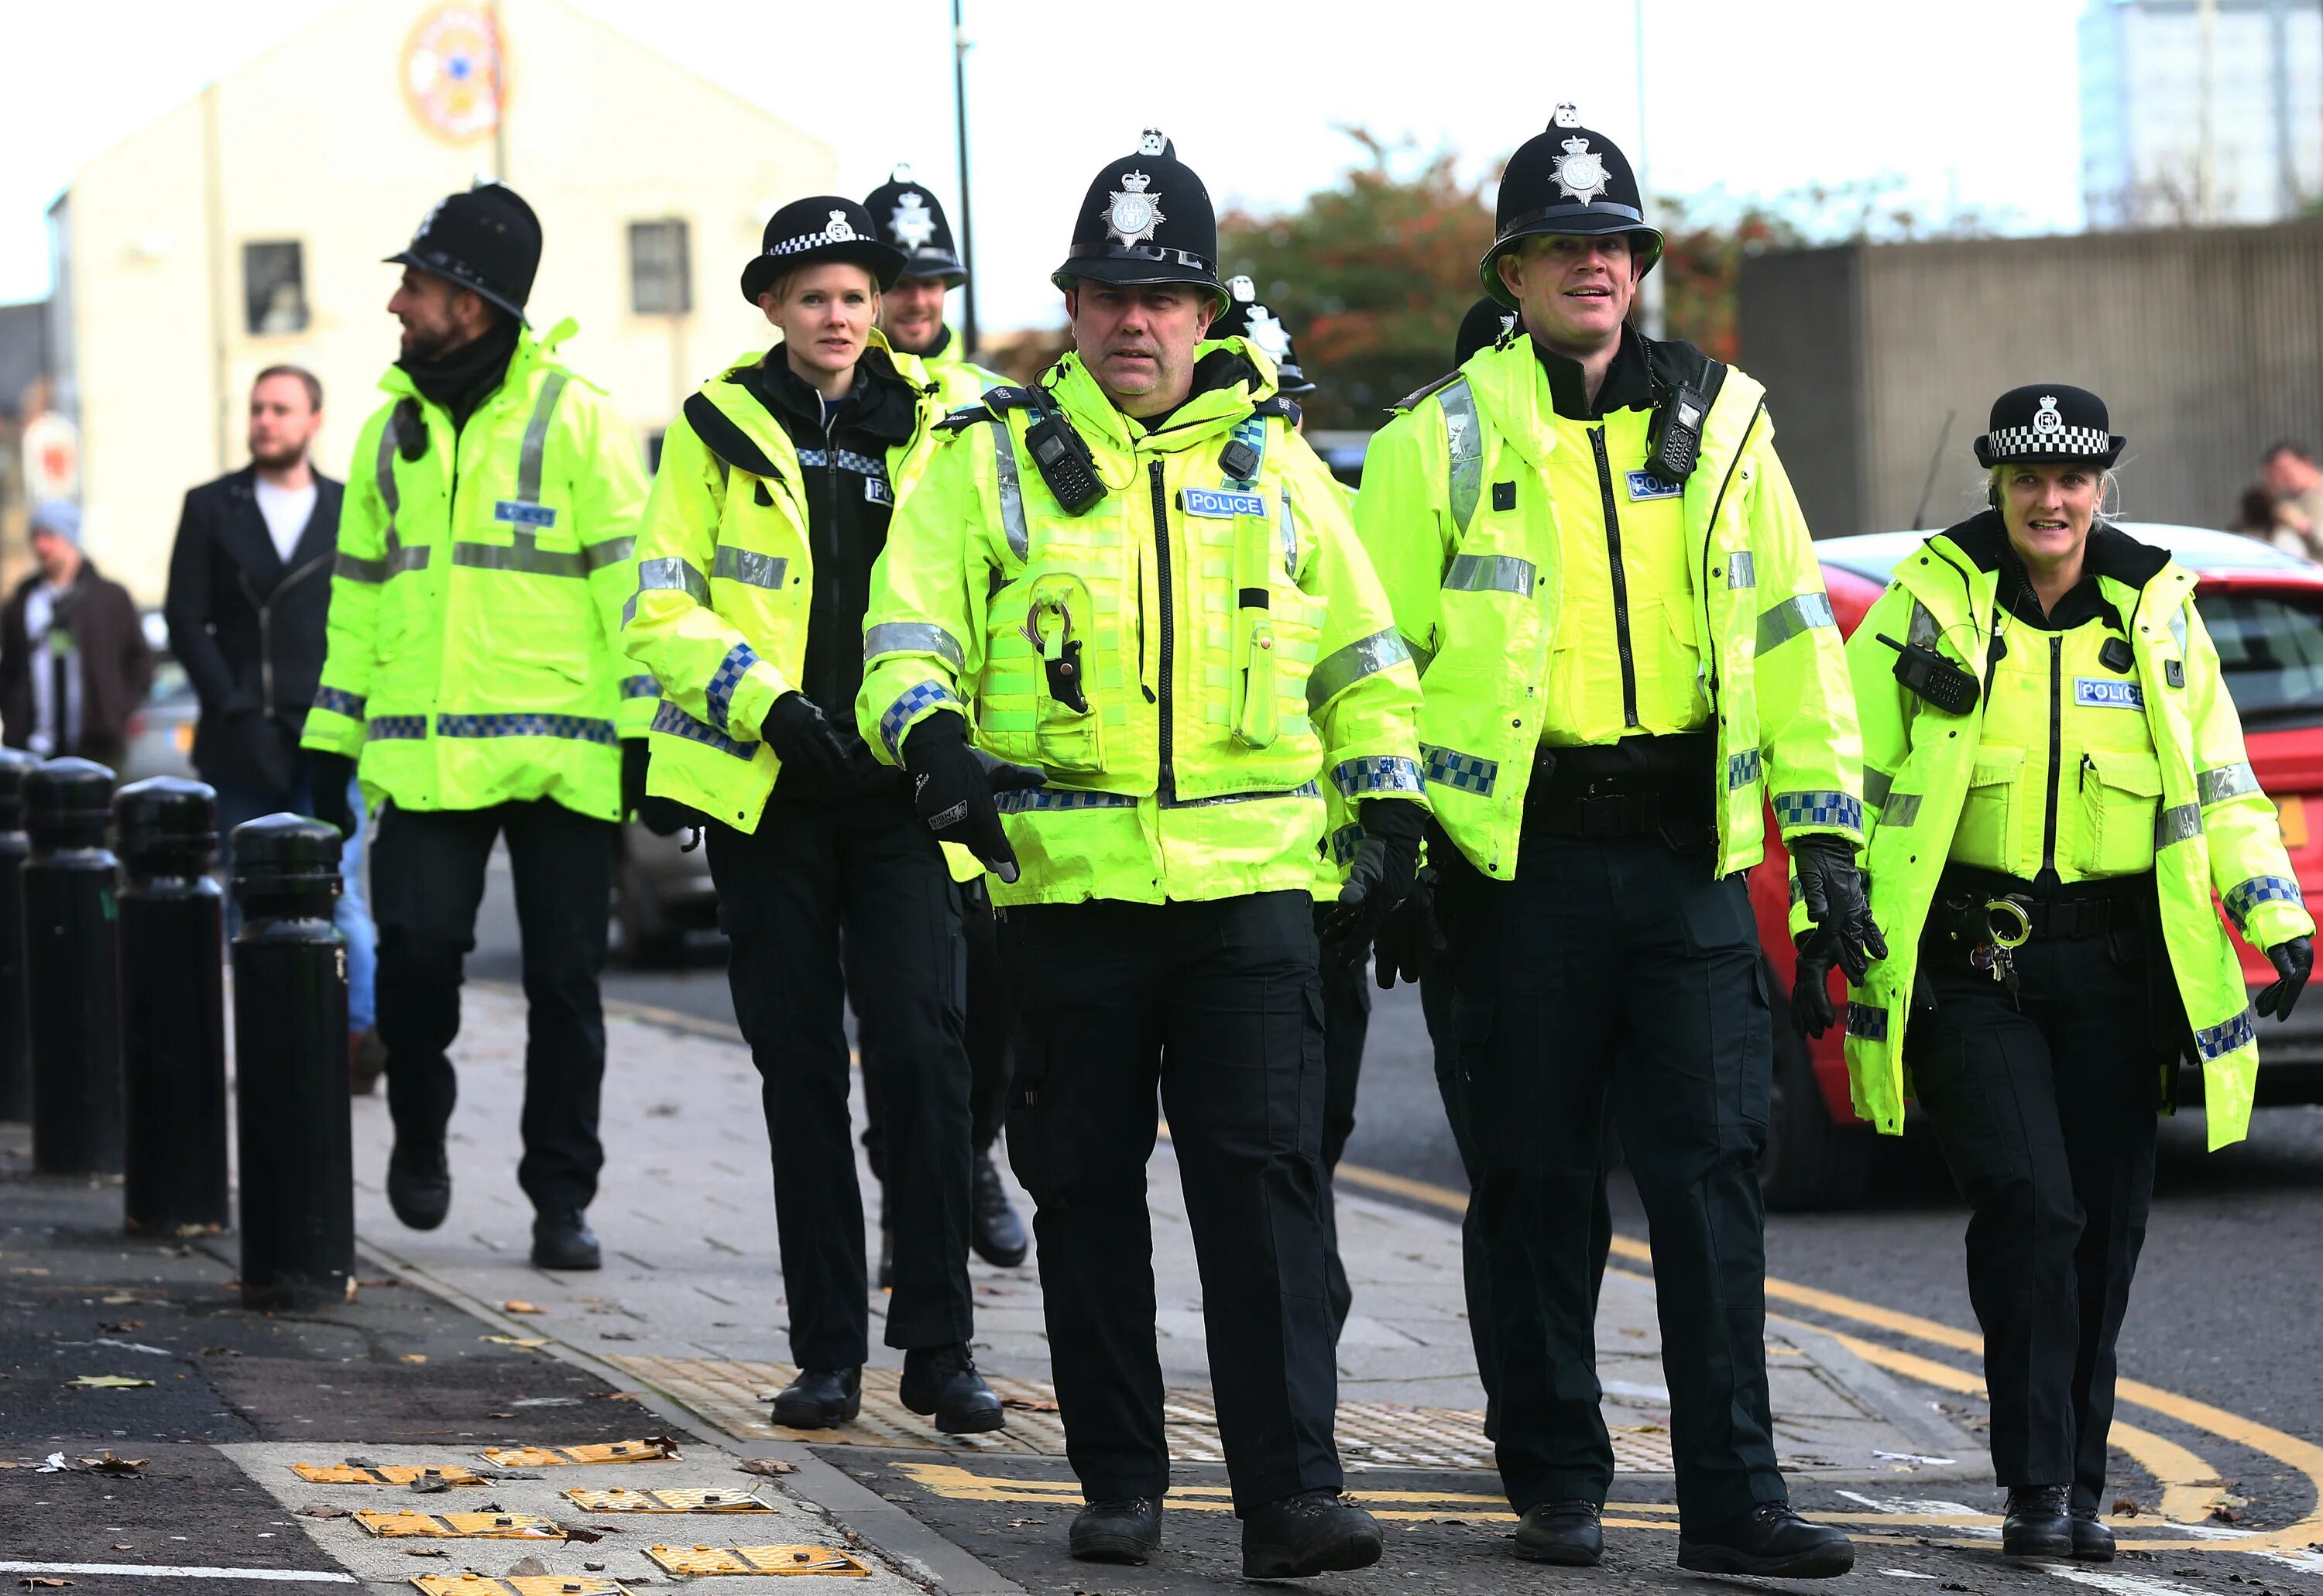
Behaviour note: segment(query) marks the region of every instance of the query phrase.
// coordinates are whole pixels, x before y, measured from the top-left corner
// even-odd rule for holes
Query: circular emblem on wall
[[[507,92],[504,62],[492,14],[487,6],[464,0],[451,0],[425,12],[409,36],[400,60],[401,87],[414,117],[431,135],[451,143],[468,143],[492,134]]]

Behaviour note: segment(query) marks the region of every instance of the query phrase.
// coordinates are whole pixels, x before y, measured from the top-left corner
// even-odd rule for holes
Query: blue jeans
[[[334,924],[348,945],[349,1029],[359,1033],[375,1026],[376,934],[364,892],[363,851],[369,826],[359,785],[350,780],[349,807],[356,821],[355,833],[344,843],[342,857],[343,890],[334,907]],[[220,869],[229,884],[226,933],[231,937],[238,922],[238,910],[229,894],[232,871],[231,834],[234,828],[252,820],[283,812],[304,814],[311,812],[310,798],[304,780],[289,792],[272,792],[229,784],[212,784],[216,793]]]

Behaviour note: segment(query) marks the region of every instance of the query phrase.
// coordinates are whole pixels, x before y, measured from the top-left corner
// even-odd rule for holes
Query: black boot
[[[1513,1536],[1514,1555],[1528,1561],[1571,1566],[1593,1566],[1601,1560],[1603,1546],[1598,1503],[1578,1500],[1539,1504],[1525,1511]]]
[[[1159,1499],[1137,1498],[1089,1503],[1076,1515],[1069,1532],[1070,1556],[1084,1562],[1143,1565],[1159,1547],[1162,1504]]]
[[[2067,1516],[2069,1487],[2065,1485],[2011,1486],[2007,1492],[2002,1532],[2003,1551],[2008,1556],[2065,1559],[2075,1555],[2075,1538]]]
[[[599,1242],[586,1224],[583,1209],[554,1208],[540,1211],[534,1221],[531,1261],[541,1269],[566,1270],[594,1270],[601,1266]]]
[[[2116,1556],[2113,1533],[2100,1520],[2096,1508],[2076,1508],[2070,1509],[2069,1527],[2073,1558],[2080,1561],[2109,1562]]]
[[[1336,1491],[1316,1490],[1262,1506],[1244,1518],[1242,1536],[1243,1574],[1247,1579],[1298,1578],[1327,1572],[1354,1570],[1373,1565],[1381,1558],[1383,1545],[1381,1528],[1370,1514],[1346,1501]]]
[[[1788,1578],[1836,1577],[1852,1570],[1854,1556],[1851,1543],[1843,1532],[1804,1519],[1786,1503],[1768,1501],[1740,1517],[1698,1533],[1681,1525],[1678,1566],[1693,1572]]]
[[[808,1430],[831,1428],[858,1417],[861,1403],[861,1371],[859,1366],[829,1370],[803,1370],[772,1401],[772,1422],[784,1427]]]
[[[976,1154],[973,1168],[971,1232],[973,1248],[978,1257],[995,1267],[1014,1268],[1024,1263],[1029,1250],[1029,1241],[1024,1225],[1009,1201],[998,1170],[988,1150]]]
[[[912,1413],[934,1416],[936,1429],[946,1434],[972,1434],[1001,1429],[1005,1417],[999,1398],[981,1377],[964,1346],[907,1349],[898,1398]]]
[[[411,1229],[426,1231],[439,1227],[447,1215],[451,1194],[451,1182],[445,1146],[441,1139],[428,1144],[409,1143],[399,1138],[391,1153],[385,1179],[390,1207],[400,1222]]]

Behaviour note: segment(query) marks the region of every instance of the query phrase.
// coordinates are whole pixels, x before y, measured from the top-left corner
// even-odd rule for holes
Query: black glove
[[[1409,985],[1418,985],[1425,969],[1451,952],[1437,918],[1435,891],[1439,873],[1432,865],[1419,870],[1405,901],[1383,917],[1373,935],[1373,970],[1376,986],[1382,990],[1391,990],[1398,978]]]
[[[1335,950],[1343,957],[1356,953],[1413,889],[1428,812],[1422,803],[1401,799],[1375,798],[1364,801],[1357,812],[1364,835],[1357,846],[1348,878],[1336,903],[1325,905],[1318,918],[1318,933],[1328,957]]]
[[[966,722],[960,715],[947,711],[932,714],[912,729],[902,748],[903,762],[913,779],[916,808],[937,839],[963,845],[1005,884],[1016,882],[1020,872],[992,796],[996,793],[1041,787],[1047,779],[1042,771],[997,760],[968,745]]]
[[[2258,1014],[2272,1014],[2279,1023],[2288,1020],[2311,973],[2313,957],[2312,938],[2300,935],[2265,950],[2280,978],[2262,991],[2254,1004]]]
[[[1851,984],[1861,983],[1872,960],[1887,959],[1889,949],[1869,913],[1862,876],[1857,865],[1855,846],[1844,838],[1819,832],[1797,839],[1791,850],[1808,916],[1818,930],[1832,932],[1831,951]]]
[[[310,800],[314,818],[335,828],[344,839],[353,837],[357,821],[349,802],[349,789],[357,764],[353,758],[335,753],[309,750],[307,755]]]
[[[762,723],[762,733],[782,764],[799,767],[821,782],[837,784],[852,775],[855,755],[848,740],[827,719],[820,707],[801,692],[792,691],[776,699]]]
[[[1819,1039],[1832,1027],[1836,1016],[1829,992],[1828,977],[1835,963],[1832,950],[1836,939],[1832,933],[1818,929],[1804,934],[1800,939],[1789,1005],[1792,1023],[1804,1036]]]
[[[622,757],[620,802],[622,819],[626,820],[639,813],[646,802],[649,757],[648,745],[644,738],[623,739],[620,746]]]

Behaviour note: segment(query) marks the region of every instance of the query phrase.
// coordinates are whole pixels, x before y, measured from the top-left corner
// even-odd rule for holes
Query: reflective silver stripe
[[[2238,763],[2197,773],[2198,801],[2205,807],[2230,798],[2260,791],[2252,766],[2246,763]]]
[[[1341,692],[1365,677],[1410,657],[1400,636],[1391,627],[1347,645],[1318,662],[1308,676],[1307,693],[1310,711],[1318,711]]]
[[[1863,771],[1863,796],[1867,803],[1885,808],[1894,778],[1889,774],[1866,765]]]
[[[2188,634],[2187,606],[2181,606],[2171,618],[2169,628],[2182,658],[2187,648]]]
[[[1231,793],[1195,798],[1162,800],[1159,806],[1171,809],[1212,807],[1252,802],[1287,799],[1318,799],[1322,795],[1319,784],[1311,781],[1293,789],[1272,789]]]
[[[1457,529],[1464,533],[1480,497],[1483,472],[1482,443],[1474,399],[1464,377],[1446,386],[1437,396],[1446,428],[1449,502]]]
[[[1502,592],[1529,598],[1533,593],[1537,569],[1532,562],[1512,555],[1454,555],[1441,584],[1446,591],[1477,592]]]
[[[411,571],[424,569],[428,565],[431,550],[428,546],[403,546],[390,539],[390,545],[386,564],[390,576]]]
[[[1922,795],[1915,793],[1894,794],[1882,812],[1881,821],[1883,826],[1896,828],[1908,828],[1914,823],[1922,803]]]
[[[786,558],[721,545],[716,548],[712,575],[717,579],[729,580],[764,589],[777,590],[784,585],[787,564]]]
[[[1759,613],[1757,632],[1757,650],[1762,654],[1813,627],[1835,627],[1835,619],[1828,596],[1821,592],[1799,594]]]
[[[2194,1037],[2199,1057],[2207,1062],[2256,1041],[2255,1020],[2251,1011],[2246,1008],[2238,1014],[2220,1024],[2195,1031]]]
[[[1028,557],[1029,543],[1022,491],[1012,435],[1004,419],[996,415],[988,417],[994,429],[998,496],[1004,531],[1010,547],[1020,560]]]
[[[1286,484],[1280,489],[1280,506],[1279,532],[1286,575],[1295,580],[1297,575],[1298,557],[1298,544],[1290,499]]]
[[[1913,604],[1906,637],[1907,644],[1922,647],[1932,647],[1938,639],[1940,631],[1934,617],[1925,605],[1915,600]]]
[[[1743,788],[1759,778],[1761,768],[1760,750],[1755,748],[1739,750],[1729,757],[1727,767],[1728,789],[1731,793]]]
[[[1886,1006],[1850,1002],[1844,1024],[1847,1034],[1872,1041],[1884,1041],[1888,1038],[1889,1016]]]
[[[634,619],[639,597],[647,591],[663,590],[684,591],[698,604],[707,606],[709,600],[708,582],[683,558],[663,557],[639,562],[638,591],[625,603],[622,619],[624,627]]]
[[[945,660],[956,671],[964,670],[965,662],[963,647],[945,629],[931,623],[883,622],[866,628],[863,657],[867,665],[880,655],[894,653],[932,653]]]
[[[342,552],[337,555],[334,570],[336,576],[353,581],[369,583],[378,583],[385,581],[389,573],[386,561],[372,560]]]
[[[622,536],[584,546],[581,552],[588,569],[592,573],[610,564],[625,563],[634,556],[636,539],[634,536]]]
[[[540,548],[536,533],[518,528],[510,544],[505,546],[468,541],[455,541],[453,546],[453,561],[456,566],[566,577],[584,577],[588,568],[580,550],[562,551]]]
[[[392,550],[396,544],[395,521],[399,510],[399,493],[394,474],[393,466],[397,443],[396,414],[391,410],[382,426],[376,458],[376,482],[386,513],[387,526],[384,537],[388,547]]]
[[[1747,550],[1737,552],[1730,557],[1727,569],[1727,580],[1730,589],[1756,587],[1755,559],[1752,553]]]
[[[1394,756],[1361,756],[1339,763],[1331,770],[1331,779],[1339,791],[1351,800],[1391,793],[1423,793],[1426,786],[1422,766],[1416,761]]]
[[[2200,808],[2196,804],[2187,804],[2163,809],[2157,816],[2154,847],[2158,849],[2200,835],[2204,830]]]
[[[539,504],[545,445],[553,414],[568,380],[565,373],[551,371],[546,375],[523,437],[518,471],[516,500],[526,504]]]

